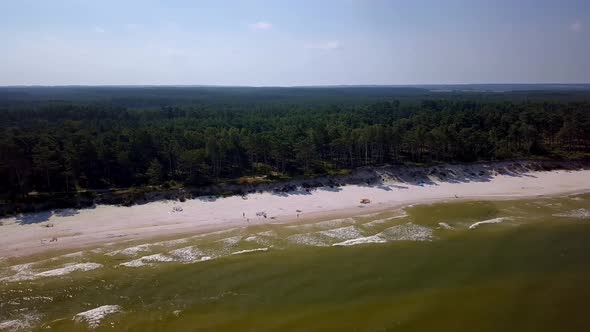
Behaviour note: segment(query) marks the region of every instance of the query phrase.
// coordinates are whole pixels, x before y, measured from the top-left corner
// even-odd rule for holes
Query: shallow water
[[[449,203],[411,207],[380,214],[302,224],[257,226],[151,243],[130,243],[52,257],[38,257],[33,262],[8,260],[0,261],[0,330],[42,330],[49,328],[60,331],[111,330],[146,331],[265,331],[353,330],[358,331],[581,331],[586,329],[587,301],[590,295],[590,194],[568,197],[515,201]]]

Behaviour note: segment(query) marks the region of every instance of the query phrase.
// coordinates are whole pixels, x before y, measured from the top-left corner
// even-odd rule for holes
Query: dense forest
[[[584,158],[590,154],[590,92],[574,91],[458,92],[435,93],[417,88],[244,89],[236,88],[115,88],[95,89],[63,88],[47,89],[5,88],[0,90],[0,192],[5,200],[19,199],[33,192],[75,192],[80,190],[153,186],[200,186],[223,181],[252,178],[271,180],[320,174],[332,174],[360,167],[407,163],[464,162],[518,158]]]

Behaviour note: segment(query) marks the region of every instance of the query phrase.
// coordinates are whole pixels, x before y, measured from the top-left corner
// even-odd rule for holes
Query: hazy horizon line
[[[436,86],[503,86],[501,85],[511,86],[590,86],[590,81],[588,82],[563,83],[561,82],[537,83],[499,83],[495,82],[489,83],[430,83],[408,84],[320,84],[298,85],[228,85],[206,84],[34,84],[26,85],[22,84],[8,85],[0,85],[0,88],[7,88],[50,87],[141,87],[208,87],[231,88],[319,88],[342,87],[413,87]]]

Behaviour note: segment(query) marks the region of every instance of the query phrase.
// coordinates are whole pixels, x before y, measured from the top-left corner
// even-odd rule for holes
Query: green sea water
[[[582,331],[588,330],[588,300],[590,296],[590,195],[516,201],[462,202],[417,206],[372,215],[288,225],[269,224],[177,239],[164,239],[155,243],[127,243],[54,257],[35,257],[32,262],[8,260],[0,261],[0,325],[4,330],[109,331]],[[118,306],[116,311],[93,322],[82,318],[74,319],[75,314],[107,305]],[[72,266],[80,268],[70,273],[59,273]]]

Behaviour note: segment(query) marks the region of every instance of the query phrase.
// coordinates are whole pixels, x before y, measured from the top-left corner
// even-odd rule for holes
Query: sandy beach
[[[402,206],[453,200],[504,199],[563,195],[590,191],[590,170],[559,170],[555,171],[534,171],[516,174],[499,174],[489,177],[467,181],[442,181],[436,177],[427,182],[411,182],[387,179],[376,185],[346,185],[339,187],[323,187],[311,190],[302,188],[285,193],[264,192],[223,198],[203,197],[182,202],[176,201],[162,201],[128,207],[99,205],[91,209],[74,210],[70,209],[27,214],[1,219],[0,231],[2,238],[0,245],[0,257],[8,258],[28,256],[53,251],[64,251],[135,240],[141,240],[197,233],[267,223],[283,223],[341,216],[351,216],[381,211]],[[360,204],[362,198],[370,199],[370,204]]]

